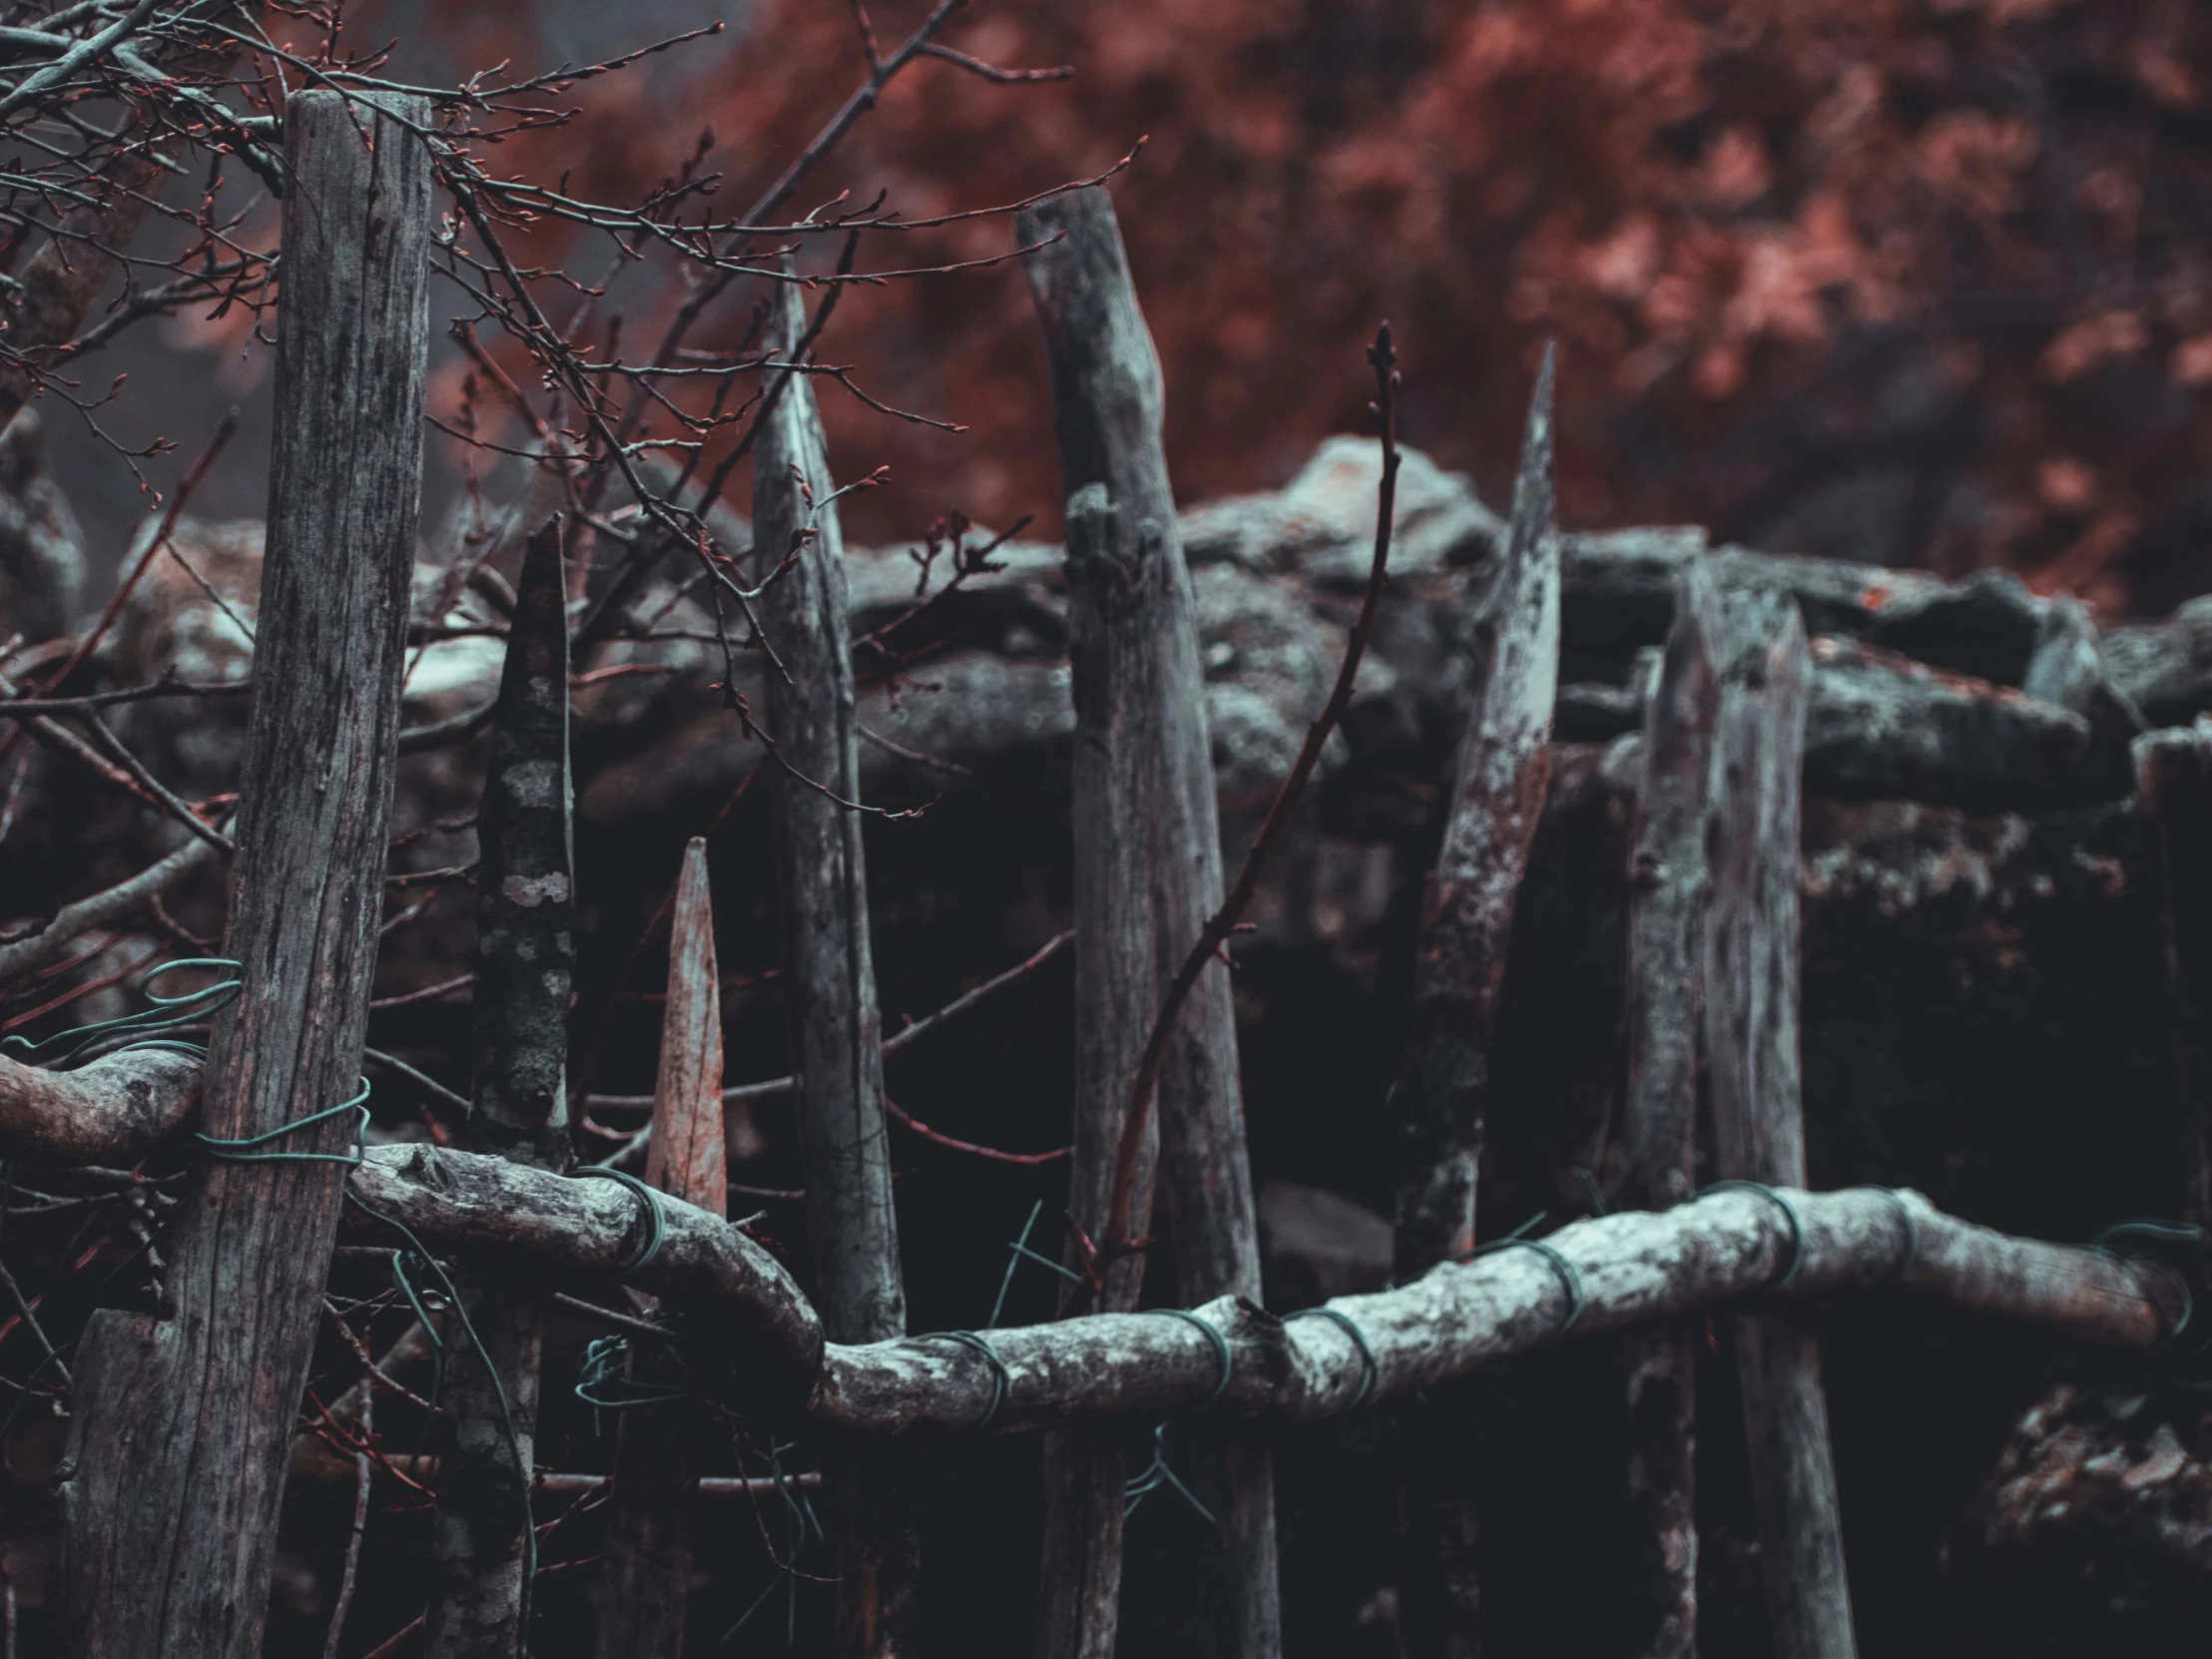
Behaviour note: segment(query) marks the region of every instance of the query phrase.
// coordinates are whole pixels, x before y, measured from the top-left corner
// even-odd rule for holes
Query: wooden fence
[[[661,1311],[680,1317],[687,1386],[764,1420],[834,1430],[822,1486],[839,1541],[840,1652],[912,1652],[922,1491],[903,1447],[935,1437],[1048,1433],[1040,1655],[1113,1652],[1129,1464],[1115,1422],[1189,1419],[1177,1470],[1218,1520],[1219,1649],[1258,1659],[1282,1649],[1270,1444],[1299,1425],[1396,1405],[1413,1433],[1451,1434],[1448,1407],[1411,1396],[1509,1356],[1599,1332],[1635,1331],[1628,1382],[1640,1427],[1628,1479],[1667,1570],[1650,1589],[1648,1652],[1694,1651],[1696,1565],[1688,1318],[1720,1309],[1734,1317],[1777,1653],[1828,1658],[1854,1651],[1819,1365],[1801,1299],[1891,1288],[2045,1326],[2055,1338],[2149,1351],[2185,1318],[2188,1286],[2156,1262],[1996,1234],[1891,1189],[1807,1192],[1797,1064],[1798,830],[1809,664],[1796,602],[1684,563],[1646,730],[1631,921],[1629,1113],[1612,1185],[1624,1208],[1535,1237],[1476,1243],[1489,1042],[1518,883],[1544,797],[1559,657],[1562,546],[1551,515],[1549,363],[1534,399],[1496,599],[1477,632],[1443,849],[1422,922],[1414,1041],[1393,1102],[1404,1132],[1397,1287],[1279,1317],[1262,1308],[1227,962],[1191,949],[1227,912],[1192,600],[1160,438],[1160,377],[1104,192],[1076,191],[1033,208],[1018,227],[1047,346],[1065,486],[1075,710],[1077,1062],[1064,1318],[991,1332],[909,1333],[890,1193],[835,490],[805,373],[777,377],[756,466],[757,565],[738,591],[773,663],[766,709],[746,712],[772,757],[813,1295],[726,1213],[712,900],[696,845],[677,890],[664,1049],[644,1181],[574,1169],[564,1062],[572,939],[563,523],[535,526],[518,587],[482,813],[474,1096],[462,1146],[351,1149],[394,762],[419,460],[430,189],[417,112],[370,113],[316,91],[290,99],[276,452],[248,769],[231,857],[237,995],[199,1054],[130,1046],[61,1071],[0,1059],[0,1155],[37,1161],[130,1162],[197,1126],[199,1157],[168,1241],[163,1312],[98,1315],[79,1352],[64,1498],[69,1599],[83,1655],[252,1658],[261,1641],[286,1459],[332,1250],[376,1250],[449,1293],[446,1449],[409,1467],[438,1487],[421,1651],[443,1655],[526,1652],[535,1563],[528,1494],[572,1477],[531,1472],[543,1327],[553,1298],[621,1283],[649,1299],[621,1374],[627,1388],[677,1392]],[[679,1653],[702,1420],[674,1399],[623,1415],[599,1652]],[[1462,1651],[1473,1609],[1464,1489],[1420,1473],[1408,1638],[1425,1652]],[[2179,871],[2200,872],[2206,750],[2200,738],[2148,746],[2142,764]],[[1177,1313],[1138,1312],[1152,1215],[1174,1235]],[[2177,961],[2197,1002],[2205,979],[2203,894],[2176,880]],[[1719,1189],[1694,1190],[1699,1071],[1705,1071]],[[769,325],[775,350],[800,351],[806,323],[789,284]],[[368,1457],[368,1385],[349,1409]]]

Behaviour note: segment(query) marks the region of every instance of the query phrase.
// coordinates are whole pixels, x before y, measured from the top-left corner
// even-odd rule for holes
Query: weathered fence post
[[[1802,766],[1809,674],[1804,628],[1793,600],[1779,594],[1735,593],[1724,600],[1713,830],[1710,838],[1713,888],[1706,933],[1706,1030],[1716,1166],[1725,1179],[1797,1187],[1806,1185],[1798,1016]],[[1817,1342],[1799,1309],[1780,1308],[1734,1322],[1764,1578],[1778,1659],[1848,1659],[1856,1650]]]
[[[420,101],[393,99],[387,116],[321,90],[293,93],[284,106],[286,170],[271,503],[229,938],[244,983],[234,1010],[215,1021],[202,1123],[207,1136],[231,1142],[269,1134],[355,1094],[378,928],[419,481],[427,322],[425,260],[434,219],[427,150],[406,126],[430,119]],[[257,1659],[266,1618],[276,1526],[289,1444],[317,1327],[344,1172],[333,1162],[255,1163],[216,1158],[202,1165],[175,1216],[162,1317],[97,1313],[82,1343],[64,1504],[68,1528],[67,1590],[79,1652],[89,1659]],[[342,1155],[356,1132],[343,1113],[260,1150]]]
[[[1426,891],[1415,966],[1412,1033],[1391,1102],[1403,1141],[1395,1252],[1400,1282],[1473,1248],[1478,1163],[1482,1152],[1494,1021],[1519,888],[1549,784],[1551,719],[1558,677],[1560,587],[1552,482],[1552,353],[1547,347],[1531,399],[1499,587],[1480,626],[1484,651],[1467,699],[1444,834]]]
[[[764,634],[780,665],[768,667],[768,732],[780,764],[773,780],[778,881],[784,910],[787,1007],[790,1015],[816,1299],[831,1341],[860,1344],[903,1335],[905,1311],[882,1094],[881,1032],[872,964],[858,791],[857,730],[840,528],[823,433],[808,375],[794,372],[761,431],[755,454],[755,546],[762,573],[797,555],[759,602]],[[911,1641],[917,1565],[911,1494],[888,1459],[879,1455],[846,1464],[850,1496],[841,1533],[839,1653],[894,1653]],[[766,343],[787,362],[807,332],[800,288],[780,283]]]
[[[1683,571],[1655,695],[1645,713],[1643,770],[1632,839],[1627,996],[1628,1083],[1623,1116],[1619,1195],[1629,1207],[1663,1211],[1693,1195],[1702,1001],[1702,923],[1711,884],[1706,845],[1719,689],[1714,653],[1718,636],[1718,603],[1710,572],[1700,557]],[[1652,1659],[1687,1659],[1696,1652],[1698,1538],[1694,1506],[1695,1332],[1677,1323],[1632,1332],[1623,1341],[1629,1415],[1629,1496],[1641,1524],[1642,1576],[1630,1585],[1638,1651]]]
[[[1116,1150],[1133,1077],[1170,983],[1223,896],[1219,826],[1194,605],[1161,439],[1162,380],[1107,193],[1095,187],[1058,196],[1019,215],[1016,239],[1038,247],[1024,259],[1049,359],[1067,521],[1070,643],[1078,726],[1074,766],[1078,1021],[1073,1214],[1094,1240],[1105,1225]],[[1179,1298],[1187,1307],[1228,1293],[1260,1298],[1257,1225],[1243,1121],[1232,994],[1226,968],[1208,968],[1192,992],[1168,1048],[1159,1086],[1157,1188],[1175,1250]],[[1048,1659],[1113,1652],[1120,1562],[1123,1459],[1106,1441],[1076,1433],[1056,1439],[1048,1452],[1047,1524],[1039,1652]],[[1202,1484],[1222,1501],[1228,1652],[1273,1658],[1281,1644],[1271,1455],[1259,1441],[1233,1436],[1204,1446],[1220,1473]],[[1133,1258],[1112,1268],[1104,1308],[1134,1307],[1142,1264]],[[1140,1234],[1146,1209],[1138,1192],[1129,1231]]]
[[[519,573],[478,826],[473,1103],[464,1138],[469,1148],[560,1173],[572,1163],[566,1081],[568,1017],[575,962],[568,684],[570,655],[561,519],[553,518],[532,535]],[[550,1288],[526,1269],[472,1263],[457,1279],[481,1355],[456,1326],[446,1344],[446,1408],[451,1430],[438,1484],[423,1651],[431,1659],[504,1659],[526,1644],[534,1553],[525,1526]]]
[[[709,1422],[692,1401],[670,1400],[620,1412],[598,1643],[600,1659],[681,1659],[693,1558],[691,1516]],[[686,849],[672,916],[670,965],[646,1175],[649,1184],[717,1216],[725,1216],[728,1197],[722,1099],[723,1055],[719,983],[705,837],[693,837]],[[649,1383],[674,1383],[653,1368],[664,1357],[632,1350],[631,1365]]]
[[[2133,754],[2140,800],[2158,827],[2165,881],[2170,976],[2176,1001],[2176,1050],[2183,1114],[2179,1143],[2183,1178],[2181,1219],[2192,1225],[2212,1228],[2212,717],[2200,716],[2192,727],[2148,733],[2136,739]]]
[[[1532,393],[1501,571],[1478,635],[1442,841],[1426,891],[1415,959],[1412,1032],[1390,1100],[1390,1117],[1401,1137],[1394,1266],[1399,1283],[1473,1250],[1494,1021],[1518,893],[1549,784],[1551,723],[1559,668],[1560,563],[1552,480],[1553,354],[1547,347]],[[1420,1656],[1477,1652],[1480,1592],[1474,1560],[1476,1525],[1469,1488],[1475,1424],[1463,1395],[1405,1411],[1400,1426],[1408,1557],[1400,1590],[1400,1619],[1407,1653]]]

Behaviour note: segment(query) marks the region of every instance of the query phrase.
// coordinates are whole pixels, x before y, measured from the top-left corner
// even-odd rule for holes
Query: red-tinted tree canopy
[[[902,76],[801,197],[810,206],[847,188],[916,217],[1013,199],[1108,166],[1145,134],[1150,143],[1114,189],[1169,387],[1169,451],[1186,499],[1280,483],[1324,434],[1363,423],[1365,338],[1388,315],[1404,347],[1406,437],[1500,491],[1539,342],[1561,339],[1562,509],[1570,523],[1688,520],[1767,546],[1960,570],[2002,564],[2115,611],[2165,608],[2202,585],[2212,502],[2200,486],[2212,370],[2212,24],[2183,0],[1883,0],[1845,7],[1794,0],[1572,0],[1480,5],[1463,0],[992,0],[972,6],[947,38],[997,65],[1073,65],[1065,83],[997,87],[933,64]],[[861,528],[907,535],[950,506],[997,524],[1029,510],[1054,523],[1058,494],[1028,298],[1011,265],[848,293],[820,347],[885,401],[967,424],[961,436],[901,424],[834,394],[826,400],[843,474],[893,467]],[[726,214],[776,174],[861,74],[853,15],[835,0],[772,0],[735,43],[701,46],[681,78],[610,83],[586,121],[551,138],[595,190],[674,174],[704,127]],[[1009,222],[993,217],[870,247],[906,267],[1004,254]],[[889,44],[920,12],[878,5],[875,30]]]

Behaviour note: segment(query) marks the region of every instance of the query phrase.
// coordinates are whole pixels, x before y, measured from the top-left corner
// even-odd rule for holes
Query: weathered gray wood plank
[[[1223,895],[1219,830],[1192,586],[1182,552],[1161,436],[1162,377],[1106,192],[1095,188],[1057,197],[1019,216],[1017,241],[1041,246],[1024,259],[1046,347],[1068,525],[1069,632],[1076,720],[1074,799],[1078,1034],[1072,1215],[1092,1240],[1105,1241],[1116,1159],[1132,1082],[1168,989]],[[1208,967],[1191,993],[1167,1046],[1158,1089],[1156,1193],[1172,1243],[1181,1303],[1260,1294],[1256,1215],[1245,1136],[1228,970]],[[1079,1437],[1049,1453],[1040,1654],[1109,1655],[1116,1628],[1124,1460],[1112,1443]],[[1223,1523],[1224,1652],[1270,1656],[1281,1649],[1272,1463],[1260,1444],[1192,1437],[1188,1459]],[[1131,1255],[1108,1266],[1103,1307],[1134,1307],[1142,1259]],[[1142,1234],[1150,1207],[1132,1187],[1130,1234]]]
[[[1711,887],[1705,834],[1711,810],[1719,684],[1714,654],[1719,635],[1718,598],[1702,559],[1685,567],[1656,691],[1646,712],[1642,777],[1631,843],[1627,1017],[1628,1079],[1621,1135],[1625,1160],[1616,1177],[1622,1203],[1656,1212],[1684,1201],[1694,1192],[1702,979],[1702,919]],[[1653,1659],[1687,1659],[1696,1652],[1698,1537],[1694,1503],[1695,1333],[1680,1324],[1638,1330],[1623,1343],[1629,1414],[1628,1492],[1640,1524],[1640,1577],[1628,1587],[1639,1651]]]
[[[1427,886],[1414,966],[1411,1032],[1388,1109],[1400,1141],[1394,1265],[1401,1280],[1473,1250],[1495,1018],[1516,902],[1549,782],[1560,647],[1559,549],[1552,483],[1553,354],[1547,347],[1532,391],[1502,570],[1488,612],[1479,620],[1441,845]],[[1417,1659],[1478,1653],[1480,1588],[1475,1559],[1479,1519],[1472,1490],[1473,1434],[1484,1403],[1462,1394],[1410,1407],[1401,1426],[1406,1522],[1400,1617],[1406,1652]]]
[[[1403,1140],[1396,1245],[1396,1272],[1404,1278],[1471,1250],[1475,1241],[1476,1172],[1481,1152],[1493,1026],[1515,904],[1549,782],[1551,716],[1557,688],[1560,628],[1559,541],[1554,520],[1552,478],[1552,357],[1547,350],[1531,401],[1500,588],[1481,624],[1480,674],[1470,684],[1442,843],[1425,897],[1414,975],[1413,1035],[1390,1101]]]
[[[1722,611],[1722,686],[1715,752],[1718,769],[1711,833],[1713,894],[1706,935],[1706,1030],[1716,1166],[1722,1178],[1802,1188],[1806,1175],[1798,1020],[1800,823],[1809,666],[1803,625],[1795,603],[1779,594],[1730,595]],[[1809,1327],[1793,1309],[1736,1320],[1735,1338],[1774,1650],[1780,1659],[1850,1659],[1855,1642],[1818,1346]]]
[[[882,1097],[881,1027],[871,959],[858,778],[858,741],[841,534],[824,436],[808,376],[795,374],[760,431],[755,454],[755,543],[764,573],[795,552],[799,557],[759,602],[764,635],[786,672],[768,671],[768,733],[781,759],[773,779],[778,877],[785,931],[786,996],[796,1065],[809,1244],[818,1303],[833,1340],[871,1342],[903,1334],[905,1307]],[[911,1497],[891,1469],[860,1462],[848,1474],[840,1535],[839,1654],[894,1654],[910,1643],[919,1567]],[[780,283],[766,340],[779,353],[796,350],[807,329],[800,290]]]
[[[854,689],[848,650],[841,535],[823,433],[807,377],[798,375],[761,431],[756,451],[755,526],[764,571],[797,550],[801,555],[759,602],[765,637],[789,676],[769,671],[768,730],[785,763],[773,776],[791,1019],[799,1092],[814,1280],[827,1327],[836,1341],[864,1341],[899,1335],[905,1320],[882,1097],[880,1026],[869,942],[860,814],[848,805],[859,800]],[[783,283],[767,339],[772,350],[793,351],[806,331],[798,288]]]
[[[394,120],[349,107],[331,91],[301,91],[285,102],[287,170],[269,532],[260,603],[257,677],[237,837],[229,948],[244,966],[241,998],[215,1025],[204,1114],[207,1133],[232,1140],[276,1129],[355,1092],[380,910],[405,622],[418,498],[427,323],[425,258],[434,219],[427,151]],[[64,1504],[68,1527],[67,1594],[79,1652],[91,1659],[254,1659],[260,1650],[286,1454],[316,1328],[343,1177],[333,1164],[210,1162],[197,1171],[173,1226],[164,1317],[99,1313],[83,1340]],[[335,1119],[292,1137],[285,1150],[336,1151],[351,1141],[352,1124]],[[428,108],[408,99],[395,107],[408,121],[427,122]]]

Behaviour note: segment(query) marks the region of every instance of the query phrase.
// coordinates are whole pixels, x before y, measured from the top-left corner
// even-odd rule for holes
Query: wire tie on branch
[[[1217,1518],[1197,1496],[1175,1473],[1167,1460],[1164,1440],[1171,1424],[1164,1420],[1155,1425],[1153,1432],[1154,1451],[1151,1462],[1141,1471],[1126,1482],[1124,1489],[1124,1520],[1132,1515],[1146,1496],[1164,1484],[1180,1495],[1198,1515],[1211,1525],[1219,1525]]]
[[[638,1197],[649,1225],[645,1240],[620,1270],[621,1277],[627,1278],[650,1264],[659,1254],[666,1237],[666,1213],[660,1192],[628,1172],[606,1167],[590,1166],[572,1171],[573,1178],[596,1178],[617,1181]]]
[[[1609,1212],[1608,1202],[1593,1171],[1586,1166],[1575,1165],[1572,1173],[1583,1195],[1585,1203],[1593,1217],[1605,1217]]]
[[[456,1286],[418,1238],[404,1223],[364,1202],[347,1185],[343,1200],[399,1235],[408,1247],[394,1252],[391,1261],[392,1278],[429,1339],[433,1360],[432,1403],[437,1404],[442,1392],[444,1343],[421,1295],[412,1282],[407,1265],[410,1259],[432,1275],[456,1322],[476,1354],[493,1393],[502,1430],[517,1477],[517,1493],[521,1511],[522,1569],[518,1609],[521,1651],[527,1654],[532,1595],[537,1569],[537,1540],[530,1492],[532,1471],[523,1453],[509,1400],[492,1359],[470,1320]]]
[[[263,1133],[236,1139],[223,1139],[196,1132],[193,1138],[214,1160],[237,1163],[333,1163],[349,1169],[359,1166],[365,1155],[365,1138],[371,1119],[366,1103],[372,1090],[369,1081],[362,1076],[356,1093],[340,1104],[297,1118]],[[251,1150],[350,1112],[357,1114],[353,1142],[349,1150],[341,1152],[257,1151]]]
[[[1804,1252],[1803,1228],[1799,1214],[1789,1200],[1775,1187],[1755,1181],[1731,1179],[1715,1183],[1704,1188],[1700,1196],[1729,1191],[1748,1191],[1764,1197],[1781,1209],[1790,1227],[1790,1254],[1785,1270],[1764,1288],[1771,1291],[1785,1288],[1794,1280],[1802,1265]],[[1917,1255],[1917,1235],[1914,1249]]]
[[[429,1345],[432,1378],[425,1397],[433,1413],[441,1408],[444,1374],[444,1343],[426,1300],[414,1283],[407,1266],[411,1254],[406,1249],[393,1252],[390,1266],[393,1286],[404,1298]],[[417,1454],[427,1450],[432,1421],[426,1421]],[[348,1192],[346,1199],[365,1211],[367,1207]]]
[[[993,1392],[991,1402],[983,1414],[972,1427],[973,1432],[986,1432],[995,1420],[1005,1400],[1010,1384],[1010,1376],[1004,1363],[987,1337],[973,1331],[949,1331],[927,1334],[930,1338],[956,1344],[980,1354],[990,1366],[993,1380]]]
[[[1167,1459],[1165,1439],[1171,1424],[1163,1419],[1153,1429],[1154,1452],[1151,1463],[1124,1484],[1124,1519],[1133,1514],[1146,1495],[1164,1484],[1175,1490],[1209,1525],[1219,1525],[1217,1518],[1174,1472]],[[1233,1363],[1228,1341],[1217,1328],[1190,1311],[1168,1308],[1145,1311],[1144,1317],[1172,1317],[1203,1332],[1214,1348],[1218,1366],[1216,1384],[1194,1414],[1202,1414],[1222,1398],[1231,1379]]]
[[[1018,1238],[1009,1244],[1009,1259],[986,1329],[997,1327],[1017,1268],[1023,1259],[1038,1263],[1066,1280],[1080,1285],[1086,1283],[1082,1275],[1032,1249],[1028,1242],[1045,1205],[1041,1199],[1035,1203]]]
[[[1522,1236],[1517,1233],[1480,1246],[1456,1259],[1463,1265],[1483,1256],[1517,1248],[1528,1249],[1538,1253],[1551,1265],[1568,1299],[1567,1313],[1553,1338],[1564,1338],[1573,1330],[1585,1305],[1585,1292],[1579,1272],[1563,1254],[1546,1242]]]
[[[231,958],[197,957],[176,959],[154,966],[139,978],[136,988],[153,1006],[136,1013],[71,1028],[36,1041],[11,1034],[0,1046],[35,1063],[51,1049],[53,1065],[66,1065],[112,1035],[129,1037],[107,1052],[156,1048],[206,1058],[206,1045],[162,1034],[201,1024],[236,1000],[242,989],[241,963]],[[215,1160],[240,1163],[334,1163],[350,1169],[362,1161],[370,1116],[366,1104],[371,1087],[363,1076],[353,1097],[249,1137],[227,1139],[196,1132],[193,1139]],[[357,1114],[353,1145],[344,1152],[257,1151],[253,1150],[350,1112]],[[166,975],[188,969],[217,970],[228,976],[195,990],[169,995],[152,987]]]
[[[1227,1339],[1217,1328],[1194,1313],[1186,1310],[1164,1308],[1146,1311],[1150,1316],[1174,1318],[1196,1328],[1206,1336],[1214,1348],[1219,1368],[1217,1379],[1213,1388],[1205,1400],[1197,1409],[1201,1414],[1219,1401],[1227,1389],[1231,1379],[1233,1360]]]
[[[1345,1414],[1359,1409],[1371,1397],[1378,1379],[1378,1367],[1372,1347],[1355,1321],[1340,1310],[1325,1306],[1294,1311],[1284,1316],[1284,1323],[1303,1318],[1318,1318],[1327,1320],[1338,1327],[1355,1345],[1362,1363],[1362,1379],[1358,1389],[1350,1403],[1338,1414]]]
[[[2161,1337],[2161,1347],[2173,1344],[2190,1325],[2194,1309],[2194,1298],[2188,1274],[2149,1246],[2191,1247],[2201,1259],[2207,1240],[2203,1228],[2155,1219],[2130,1219],[2105,1227],[2089,1241],[2089,1247],[2115,1259],[2149,1261],[2172,1273],[2182,1297],[2181,1313]],[[2124,1241],[2135,1241],[2137,1247],[2129,1249]]]
[[[610,1336],[597,1339],[586,1346],[573,1391],[576,1398],[592,1407],[594,1437],[602,1436],[601,1412],[659,1405],[686,1397],[686,1390],[658,1383],[637,1382],[627,1376],[627,1362],[631,1346],[628,1337]],[[624,1391],[610,1394],[600,1390],[608,1384],[618,1384]]]
[[[153,1034],[201,1023],[237,998],[242,988],[241,964],[232,958],[178,958],[150,968],[138,981],[137,989],[155,1006],[117,1018],[74,1027],[35,1041],[13,1034],[0,1041],[0,1050],[12,1053],[31,1063],[63,1066],[75,1060],[87,1048],[111,1034],[134,1033],[120,1048],[162,1048],[205,1057],[205,1046]],[[163,995],[152,989],[155,982],[170,973],[193,968],[224,970],[231,976],[202,988],[175,995]],[[58,1050],[49,1059],[47,1050]]]

